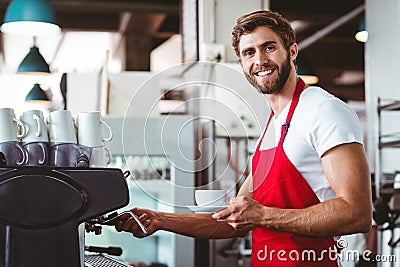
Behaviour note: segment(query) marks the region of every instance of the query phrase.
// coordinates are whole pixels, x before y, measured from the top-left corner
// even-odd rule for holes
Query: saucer
[[[227,205],[223,205],[225,206],[186,206],[187,208],[196,213],[200,213],[209,214],[216,212],[225,208],[229,206]]]

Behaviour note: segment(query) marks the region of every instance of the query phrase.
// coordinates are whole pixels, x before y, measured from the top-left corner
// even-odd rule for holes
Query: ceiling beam
[[[161,12],[165,13],[169,15],[179,15],[179,1],[176,0],[172,1],[148,1],[122,0],[108,0],[104,1],[92,0],[50,0],[48,1],[55,10],[61,9],[64,10],[74,10],[72,11],[82,10],[82,8],[89,8],[83,11],[91,12],[91,9],[95,9],[96,11],[115,12],[129,11],[134,12],[148,12],[152,13],[157,12]],[[0,0],[0,8],[5,9],[12,0]]]
[[[123,40],[126,32],[131,21],[132,15],[132,13],[128,11],[124,11],[123,13],[122,11],[120,22],[118,31],[120,34],[119,39],[114,46],[113,52],[113,57],[115,57],[119,51],[123,43]]]
[[[125,11],[147,13],[159,13],[157,12],[165,13],[168,15],[179,15],[179,5],[175,4],[175,0],[172,4],[168,4],[168,1],[164,1],[164,3],[155,2],[151,1],[142,2],[128,1],[86,1],[66,0],[62,1],[50,0],[49,2],[57,12],[58,9],[65,11],[71,10],[73,11],[80,10],[84,7],[86,12],[90,12],[91,8],[93,10],[107,12],[121,12]]]
[[[300,51],[306,48],[339,27],[346,23],[350,20],[362,13],[365,9],[365,4],[363,4],[358,7],[334,21],[322,29],[318,31],[304,40],[298,44],[298,47],[299,51]]]

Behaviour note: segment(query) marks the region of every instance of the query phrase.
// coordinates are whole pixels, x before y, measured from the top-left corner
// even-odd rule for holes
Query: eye
[[[252,50],[244,50],[246,51],[242,51],[244,52],[242,53],[244,57],[252,57],[250,56],[254,55],[254,51]]]
[[[264,47],[264,50],[267,52],[273,51],[275,48],[273,45],[268,45]]]

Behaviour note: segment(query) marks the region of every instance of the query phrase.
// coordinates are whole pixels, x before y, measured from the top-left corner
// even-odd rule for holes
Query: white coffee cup
[[[21,116],[21,121],[25,124],[26,130],[26,134],[22,138],[22,142],[49,142],[48,132],[47,128],[42,111],[38,110],[28,110],[30,111],[25,111]]]
[[[82,154],[81,147],[77,144],[71,143],[67,143],[63,142],[65,143],[51,143],[49,150],[49,162],[50,166],[65,167],[76,167],[80,156]]]
[[[19,141],[10,141],[6,142],[0,142],[0,151],[4,156],[7,165],[10,166],[22,165],[29,161],[29,156],[27,150],[23,147]]]
[[[107,167],[110,163],[112,159],[112,157],[111,153],[106,147],[102,146],[103,147],[96,147],[92,148],[91,155],[89,161],[89,166],[92,167]]]
[[[101,119],[101,113],[98,111],[93,111],[89,112],[79,112],[77,121],[78,125],[78,140],[79,144],[90,147],[100,147],[104,146],[104,142],[112,140],[113,134],[112,136],[112,131],[109,125]],[[103,136],[103,124],[108,132],[107,138]]]
[[[68,110],[59,110],[50,112],[49,116],[48,123],[50,142],[55,143],[77,143],[77,139],[75,126],[75,122],[70,111]]]
[[[0,142],[11,142],[18,141],[25,135],[26,131],[26,129],[24,125],[20,120],[16,119],[15,114],[13,109],[9,108],[0,108]]]
[[[29,166],[44,166],[48,165],[49,157],[48,148],[49,150],[48,143],[49,142],[23,142],[22,145],[27,154],[27,157],[24,163],[24,165]]]
[[[227,204],[226,202],[227,198],[227,191],[225,190],[215,190],[209,189],[211,190],[195,190],[195,200],[197,205],[202,206],[223,206]]]

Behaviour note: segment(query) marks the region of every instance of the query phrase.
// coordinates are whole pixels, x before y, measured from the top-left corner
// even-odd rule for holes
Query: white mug
[[[107,167],[110,163],[112,159],[112,156],[110,150],[103,146],[101,147],[95,147],[90,150],[92,150],[91,153],[89,161],[89,166],[92,167]]]
[[[48,132],[47,128],[42,111],[38,110],[28,110],[30,111],[25,111],[21,116],[21,121],[25,124],[26,130],[26,134],[22,138],[22,142],[26,143],[31,142],[49,142]]]
[[[212,190],[195,190],[195,200],[197,205],[202,206],[221,206],[226,205],[227,197],[227,191],[225,190],[214,190],[210,189]]]
[[[50,144],[49,153],[49,162],[50,166],[65,167],[76,167],[80,156],[82,153],[81,148],[78,144],[70,143],[52,143]],[[88,152],[87,155],[89,154]]]
[[[104,142],[112,140],[113,134],[112,136],[112,131],[109,125],[101,119],[101,113],[98,111],[93,111],[89,112],[79,112],[77,121],[78,125],[78,143],[85,146],[90,147],[99,147],[104,146]],[[108,136],[106,137],[103,136],[103,124],[108,132]]]
[[[31,166],[44,166],[48,165],[49,158],[49,154],[48,149],[49,149],[48,142],[25,142],[21,144],[27,154],[27,157],[24,163],[24,165]]]
[[[13,109],[9,108],[0,108],[0,142],[11,142],[18,141],[23,137],[25,136],[26,130],[25,126],[24,125],[20,120],[16,119],[15,114]]]
[[[75,126],[75,122],[70,111],[68,110],[59,110],[50,112],[49,116],[48,123],[50,142],[55,143],[77,143],[77,139]]]
[[[4,156],[6,163],[7,166],[11,166],[22,165],[26,163],[29,159],[29,156],[26,149],[23,147],[19,141],[10,141],[8,142],[1,142],[0,145],[0,151]]]

